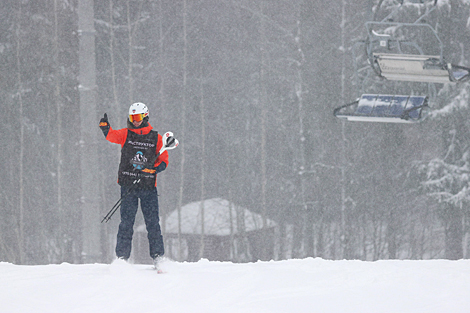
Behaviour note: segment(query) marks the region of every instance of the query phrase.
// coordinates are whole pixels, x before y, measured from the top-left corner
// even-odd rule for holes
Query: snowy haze
[[[100,221],[121,198],[117,179],[121,146],[106,141],[98,125],[105,112],[113,129],[126,128],[129,105],[141,101],[149,107],[149,123],[161,133],[172,131],[181,144],[171,152],[167,169],[158,176],[159,207],[167,257],[184,260],[187,245],[195,256],[215,260],[205,253],[213,247],[212,235],[227,236],[217,241],[223,246],[234,261],[248,261],[320,256],[329,259],[389,259],[470,258],[470,135],[470,84],[434,84],[382,80],[370,65],[365,43],[370,41],[365,22],[384,20],[431,23],[431,29],[421,36],[421,27],[380,25],[373,30],[407,42],[402,52],[434,56],[443,44],[445,61],[466,67],[470,66],[470,0],[416,1],[375,1],[207,0],[178,1],[3,1],[0,22],[3,30],[0,45],[1,70],[0,87],[2,112],[9,116],[3,123],[0,206],[0,261],[17,264],[106,263],[113,261],[119,213],[107,224]],[[409,125],[343,122],[333,116],[334,109],[353,101],[362,94],[416,95],[429,97],[430,115],[423,123]],[[171,214],[191,203],[210,199],[227,199],[233,207],[214,223],[209,205],[202,211],[198,205],[176,223]],[[149,259],[146,232],[137,232],[134,256]],[[276,228],[248,233],[252,225],[266,225],[266,218],[276,223]],[[439,30],[439,36],[432,41],[432,29]],[[136,226],[144,223],[140,212]],[[376,52],[389,50],[379,45]]]
[[[445,260],[405,261],[392,260],[372,262],[356,261],[332,261],[308,258],[308,259],[237,264],[226,262],[211,262],[204,260],[194,263],[181,263],[166,260],[161,264],[166,273],[158,274],[148,265],[129,264],[119,260],[109,264],[19,266],[8,263],[0,263],[0,312],[46,312],[50,313],[79,312],[166,312],[216,313],[223,312],[315,312],[403,313],[411,312],[442,313],[468,313],[470,308],[470,260],[451,261]]]

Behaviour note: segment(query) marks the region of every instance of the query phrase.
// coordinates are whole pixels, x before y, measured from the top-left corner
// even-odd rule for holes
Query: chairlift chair
[[[445,62],[443,56],[443,45],[436,32],[429,24],[402,23],[376,22],[367,22],[366,27],[368,31],[367,50],[369,62],[376,73],[380,76],[388,80],[433,83],[453,83],[467,81],[470,77],[470,68],[465,67]],[[395,37],[394,33],[405,28],[417,31],[426,31],[434,38],[439,55],[425,55],[416,41],[412,40],[405,40],[399,36]],[[408,46],[419,54],[404,53]],[[382,33],[377,32],[377,27],[388,32]]]
[[[338,118],[350,121],[376,122],[397,123],[414,123],[419,121],[425,116],[424,111],[428,106],[428,100],[426,96],[389,95],[363,94],[359,99],[351,103],[339,107],[334,110],[334,115]]]
[[[439,56],[396,54],[373,53],[373,61],[378,68],[378,74],[388,80],[399,81],[438,83],[461,82],[470,79],[470,69],[441,61]]]
[[[470,68],[465,67],[445,62],[443,56],[443,44],[434,28],[427,24],[422,22],[436,7],[436,0],[431,8],[426,3],[426,10],[412,23],[396,23],[390,21],[402,6],[392,12],[380,22],[366,22],[368,37],[366,41],[362,42],[366,48],[367,59],[375,73],[388,80],[433,83],[463,82],[470,79]],[[363,94],[360,98],[353,102],[336,108],[333,113],[337,118],[353,121],[397,123],[416,123],[423,119],[428,108],[428,96],[397,95]],[[425,46],[433,50],[426,53],[421,48]],[[435,90],[434,84],[428,84],[428,90]],[[376,9],[380,8],[381,0]],[[357,62],[355,67],[357,75]],[[358,61],[353,57],[354,62]]]

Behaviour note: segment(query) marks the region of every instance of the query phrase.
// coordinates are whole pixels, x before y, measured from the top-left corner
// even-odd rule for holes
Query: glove
[[[104,113],[104,117],[100,119],[100,123],[99,126],[103,133],[105,137],[106,138],[110,128],[110,125],[108,121],[107,115],[108,114]]]
[[[156,170],[155,169],[151,169],[145,168],[141,170],[142,172],[152,174],[156,173]]]
[[[158,173],[159,173],[165,170],[167,166],[168,165],[164,162],[161,162],[155,169],[157,174]]]
[[[165,162],[161,162],[158,167],[152,168],[145,168],[141,170],[143,172],[153,174],[157,173],[157,174],[161,172],[166,169],[166,164]]]

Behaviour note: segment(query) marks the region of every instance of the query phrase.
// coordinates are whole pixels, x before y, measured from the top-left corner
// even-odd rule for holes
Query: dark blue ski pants
[[[159,211],[157,189],[138,189],[133,190],[128,194],[130,186],[121,186],[121,195],[122,199],[120,211],[121,215],[121,220],[117,236],[116,254],[118,258],[128,259],[130,255],[131,251],[133,232],[133,228],[138,207],[138,199],[140,199],[141,208],[145,222],[148,234],[149,248],[150,255],[153,259],[156,255],[162,256],[164,253],[164,247],[159,220]]]

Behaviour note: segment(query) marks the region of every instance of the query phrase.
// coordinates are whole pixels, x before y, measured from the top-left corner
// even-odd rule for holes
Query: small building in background
[[[263,228],[263,216],[236,205],[226,199],[214,198],[207,200],[189,203],[181,208],[180,213],[176,210],[170,213],[162,224],[162,228],[164,232],[166,256],[172,259],[184,261],[196,261],[203,258],[213,261],[225,261],[244,262],[271,259],[274,253],[274,229],[276,225],[274,221],[267,219]],[[148,245],[145,224],[136,228],[136,237],[134,258],[136,262],[140,262],[141,257],[148,260]]]

